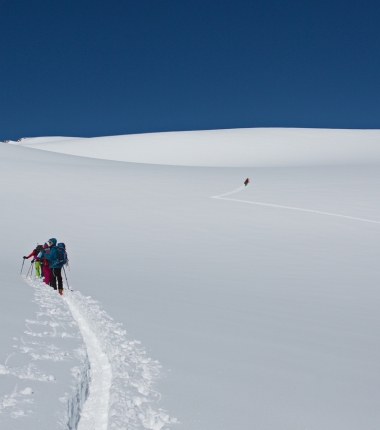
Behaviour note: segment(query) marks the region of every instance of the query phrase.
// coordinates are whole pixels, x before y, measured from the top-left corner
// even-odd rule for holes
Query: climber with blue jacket
[[[43,249],[40,254],[48,260],[50,269],[50,285],[57,291],[57,282],[58,284],[59,295],[63,295],[63,284],[61,271],[63,266],[63,262],[61,262],[57,249],[57,239],[51,238],[48,243],[49,254]]]

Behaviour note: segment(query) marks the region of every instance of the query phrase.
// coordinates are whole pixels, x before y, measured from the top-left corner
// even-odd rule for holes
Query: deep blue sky
[[[354,1],[272,0],[201,0],[63,0],[0,0],[0,139],[15,139],[22,136],[56,135],[89,136],[177,130],[270,126],[348,128],[380,128],[380,2],[367,0]]]

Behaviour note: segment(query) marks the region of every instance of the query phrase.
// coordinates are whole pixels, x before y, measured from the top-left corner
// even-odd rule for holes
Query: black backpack
[[[64,243],[58,243],[56,248],[57,252],[57,258],[58,256],[57,262],[58,264],[62,264],[67,266],[69,261],[67,256],[66,247]]]
[[[34,251],[34,257],[37,258],[38,254],[43,250],[43,246],[41,245],[37,245],[37,246]]]

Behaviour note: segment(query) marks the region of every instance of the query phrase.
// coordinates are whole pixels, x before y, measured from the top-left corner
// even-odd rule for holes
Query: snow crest
[[[70,311],[57,293],[52,288],[47,286],[41,279],[29,277],[25,279],[27,283],[35,289],[35,294],[34,301],[40,306],[40,311],[37,315],[37,321],[26,320],[28,329],[30,324],[39,325],[48,325],[54,329],[52,336],[49,332],[42,333],[46,336],[69,338],[75,336],[65,331],[61,333],[57,333],[57,327],[65,329],[67,325],[76,327],[77,323],[72,319]],[[60,398],[60,401],[67,404],[66,416],[61,416],[59,420],[62,427],[69,430],[73,430],[77,429],[81,412],[89,394],[90,380],[90,362],[84,344],[82,347],[73,352],[81,361],[81,365],[72,368],[72,374],[75,380],[75,384],[71,393],[65,393],[64,397]],[[61,357],[57,357],[57,351],[55,351],[51,358],[54,361],[61,360],[70,353],[65,351]],[[49,359],[45,354],[39,355],[33,354],[32,359]],[[26,331],[25,333],[33,336],[37,335],[32,331]],[[50,321],[40,320],[45,317],[49,317]]]
[[[109,394],[112,377],[111,367],[106,354],[102,351],[102,347],[97,337],[93,331],[88,325],[86,320],[78,310],[73,301],[66,297],[66,301],[74,318],[78,324],[83,340],[86,345],[87,354],[90,362],[91,373],[90,392],[82,411],[78,427],[78,430],[107,430],[109,398]]]
[[[138,163],[185,166],[253,167],[265,167],[298,166],[378,164],[380,160],[380,130],[361,130],[294,128],[245,128],[236,129],[209,130],[153,133],[85,138],[55,137],[40,137],[23,139],[19,142],[10,141],[9,144],[72,155],[109,160]]]
[[[154,409],[152,405],[157,403],[161,396],[153,387],[155,381],[159,375],[161,366],[159,362],[147,357],[144,349],[140,346],[140,342],[135,340],[131,341],[127,340],[126,333],[121,324],[114,322],[106,312],[100,308],[99,304],[89,296],[85,297],[79,292],[65,290],[65,297],[70,307],[74,309],[74,318],[77,313],[84,319],[95,335],[111,366],[112,378],[109,395],[108,429],[126,430],[140,428],[155,430],[160,430],[165,428],[167,424],[179,422],[176,418],[171,418],[162,408]]]
[[[36,381],[55,385],[62,376],[62,362],[75,362],[77,365],[71,369],[72,378],[70,382],[71,390],[58,399],[62,403],[66,404],[66,408],[57,413],[56,419],[60,428],[70,430],[76,429],[79,421],[81,410],[88,396],[90,377],[90,364],[76,324],[67,306],[56,292],[45,284],[40,279],[24,278],[27,283],[34,288],[34,295],[33,302],[38,305],[35,319],[26,319],[23,335],[19,339],[15,338],[14,352],[9,355],[4,365],[0,365],[0,374],[13,376],[21,382],[28,380],[32,384]],[[35,415],[35,402],[31,386],[18,391],[17,383],[12,392],[0,398],[0,413],[5,413],[12,418],[21,418],[25,419],[23,426],[28,427],[27,420]],[[7,362],[12,362],[15,357],[17,362],[25,362],[25,365],[13,366]],[[46,369],[52,370],[58,374],[46,373]]]
[[[177,418],[172,418],[162,409],[157,406],[161,396],[154,388],[155,382],[159,376],[161,367],[158,361],[148,358],[139,341],[127,339],[126,333],[121,324],[117,323],[89,296],[85,297],[79,292],[65,288],[63,298],[39,279],[29,278],[24,279],[35,290],[34,301],[39,307],[36,320],[26,320],[25,334],[32,339],[29,343],[21,338],[21,344],[17,347],[21,352],[30,356],[30,360],[51,360],[55,362],[74,356],[78,359],[80,364],[71,369],[74,380],[71,393],[66,393],[59,400],[67,405],[65,415],[58,418],[61,427],[68,430],[81,429],[109,429],[128,430],[135,429],[168,430],[168,425],[179,422]],[[9,367],[5,364],[0,366],[0,374],[13,374],[21,379],[27,379],[51,382],[55,381],[54,375],[43,374],[34,364],[30,363],[21,368]],[[25,408],[21,405],[32,391],[31,388],[17,394],[17,390],[0,399],[0,409],[9,409],[14,417],[18,416],[18,410],[24,413]],[[75,351],[63,350],[47,342],[55,339],[75,339],[79,346]]]

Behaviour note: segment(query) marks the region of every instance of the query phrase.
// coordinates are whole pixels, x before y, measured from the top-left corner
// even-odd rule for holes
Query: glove
[[[31,262],[32,263],[36,262],[35,261],[34,258]]]
[[[25,256],[23,256],[23,259],[27,259],[27,257]]]

